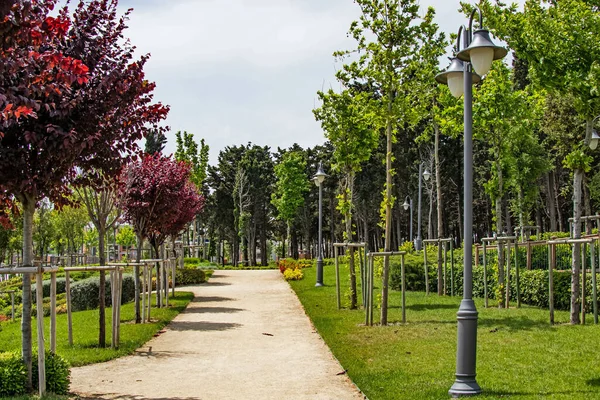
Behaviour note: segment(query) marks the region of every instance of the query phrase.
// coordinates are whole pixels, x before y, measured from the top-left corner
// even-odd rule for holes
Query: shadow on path
[[[168,326],[169,330],[178,331],[222,331],[239,328],[243,324],[234,323],[216,322],[200,321],[202,322],[180,321],[174,321]]]
[[[207,282],[200,284],[200,286],[207,287],[228,286],[232,284],[228,282],[218,282],[210,281],[208,282]]]
[[[196,297],[191,301],[194,302],[217,302],[232,301],[236,301],[239,299],[230,298],[226,297],[212,296],[198,296],[200,297]]]
[[[107,393],[105,394],[76,394],[76,399],[81,400],[89,400],[111,398],[116,398],[126,400],[141,400],[145,399],[152,400],[202,400],[198,397],[170,397],[166,398],[162,397],[150,397],[139,395],[125,395],[114,393]]]
[[[215,313],[213,314],[222,313],[234,313],[243,311],[247,311],[248,310],[238,308],[224,307],[207,307],[202,306],[198,307],[189,308],[184,312],[189,313]]]

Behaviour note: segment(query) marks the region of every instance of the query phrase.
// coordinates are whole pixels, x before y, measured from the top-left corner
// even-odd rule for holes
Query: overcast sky
[[[335,64],[332,55],[335,50],[352,49],[356,44],[346,36],[350,23],[359,18],[360,8],[351,0],[121,0],[120,5],[123,9],[134,8],[126,34],[141,53],[152,53],[146,69],[148,79],[156,82],[155,99],[172,106],[166,124],[171,127],[166,153],[175,151],[175,132],[185,130],[194,134],[197,142],[203,137],[210,146],[210,162],[214,164],[221,149],[228,145],[237,145],[249,142],[272,147],[290,147],[294,142],[306,147],[324,143],[324,136],[311,111],[315,105],[317,91],[335,84],[334,73],[341,66]],[[421,15],[430,4],[436,8],[439,28],[449,34],[466,21],[458,12],[459,0],[421,0]]]

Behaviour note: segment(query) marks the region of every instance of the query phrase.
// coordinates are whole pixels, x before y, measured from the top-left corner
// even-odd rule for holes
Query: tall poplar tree
[[[330,89],[327,93],[318,92],[318,96],[322,103],[320,108],[313,110],[316,119],[320,121],[326,137],[334,147],[332,168],[337,172],[341,172],[343,176],[338,197],[338,209],[344,217],[346,241],[352,242],[352,215],[354,207],[353,199],[355,174],[361,171],[363,163],[369,159],[373,150],[378,146],[378,132],[370,126],[371,115],[366,107],[367,93],[359,93],[353,96],[347,89],[338,94]],[[357,299],[356,276],[354,261],[354,247],[349,248],[349,261],[351,293],[351,309],[357,308]]]
[[[385,230],[385,251],[390,251],[392,244],[392,211],[394,200],[392,192],[392,177],[394,173],[392,166],[392,147],[399,124],[405,124],[413,119],[413,109],[409,96],[404,96],[404,92],[411,79],[408,66],[415,60],[417,49],[423,35],[423,24],[427,23],[419,18],[419,2],[415,0],[355,0],[363,12],[359,20],[352,22],[348,34],[356,40],[356,48],[348,51],[337,51],[334,55],[348,60],[357,52],[359,58],[344,65],[337,75],[338,79],[348,85],[354,81],[370,84],[376,89],[377,95],[368,103],[372,110],[372,123],[374,128],[384,130],[386,139],[386,180],[381,207],[381,213]],[[387,325],[388,284],[389,278],[389,258],[385,257],[382,285],[381,324]]]

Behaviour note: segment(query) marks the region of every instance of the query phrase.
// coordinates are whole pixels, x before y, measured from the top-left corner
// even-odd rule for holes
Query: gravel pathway
[[[321,338],[314,330],[299,301],[277,270],[259,271],[218,270],[206,284],[180,289],[195,292],[195,298],[184,312],[177,316],[161,335],[148,342],[133,355],[103,363],[72,369],[71,390],[82,398],[161,399],[332,399],[363,399],[362,395],[345,375],[337,375],[343,370]]]

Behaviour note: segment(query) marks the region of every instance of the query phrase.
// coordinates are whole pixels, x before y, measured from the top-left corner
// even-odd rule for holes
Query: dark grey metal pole
[[[472,188],[473,173],[472,118],[472,78],[470,70],[470,63],[464,62],[464,225],[464,284],[463,298],[457,314],[458,326],[458,339],[455,381],[449,392],[451,396],[456,397],[481,393],[481,389],[476,380],[476,358],[478,313],[472,297],[472,253],[473,231],[472,199],[473,195]]]
[[[317,280],[315,286],[319,287],[324,286],[323,281],[323,269],[322,246],[322,183],[319,183],[319,211],[318,234],[318,245],[317,252],[318,250],[317,265]]]
[[[418,199],[418,215],[417,220],[418,218],[417,235],[415,246],[416,250],[421,250],[422,246],[421,227],[421,210],[422,188],[422,162],[419,166],[419,176]]]

